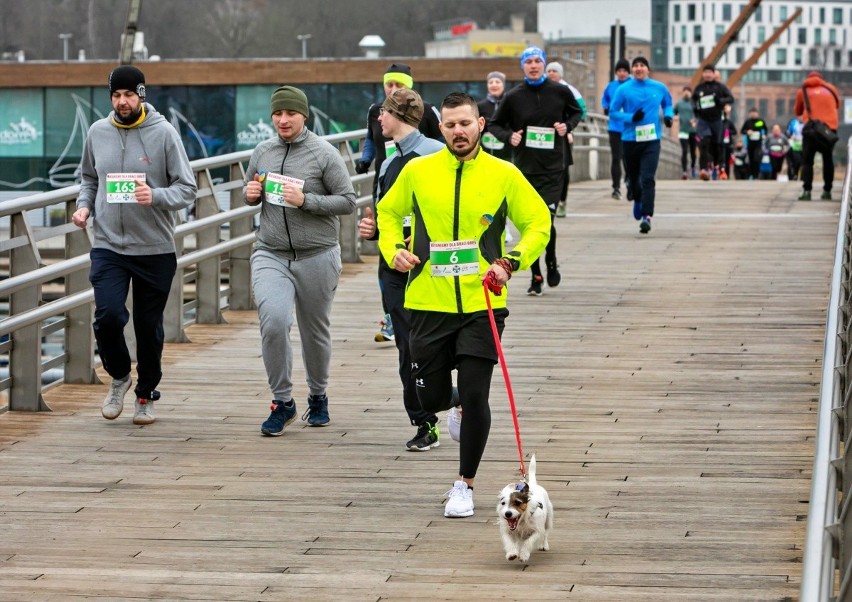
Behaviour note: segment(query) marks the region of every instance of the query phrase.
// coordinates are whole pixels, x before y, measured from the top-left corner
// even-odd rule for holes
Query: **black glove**
[[[673,119],[670,117],[666,117],[668,116],[664,117],[664,123],[667,128],[671,128],[673,124]]]
[[[364,174],[369,171],[369,167],[371,162],[367,162],[360,160],[355,160],[355,172],[358,174]]]
[[[634,123],[641,121],[644,117],[645,115],[643,110],[641,109],[640,109],[634,113],[632,119]]]
[[[603,111],[604,115],[607,116],[608,116],[609,112],[609,110],[608,108],[604,108]]]

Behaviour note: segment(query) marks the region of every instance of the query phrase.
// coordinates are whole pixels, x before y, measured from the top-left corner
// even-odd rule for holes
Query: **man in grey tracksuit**
[[[109,116],[94,123],[88,132],[81,164],[81,184],[72,223],[85,229],[91,216],[93,237],[89,278],[93,287],[95,307],[93,328],[103,366],[113,380],[103,404],[102,415],[111,421],[121,414],[125,395],[131,386],[131,359],[124,335],[129,313],[125,306],[131,283],[133,291],[133,316],[136,344],[138,382],[134,391],[136,398],[133,423],[147,426],[155,421],[153,405],[161,396],[156,389],[162,377],[161,360],[164,342],[163,315],[176,269],[176,250],[173,236],[178,212],[194,202],[197,189],[194,175],[178,133],[145,99],[145,81],[143,73],[135,66],[123,65],[111,71],[108,82],[113,110]]]
[[[296,406],[292,394],[292,347],[289,333],[296,313],[301,337],[303,361],[309,390],[308,407],[302,418],[311,426],[329,425],[327,390],[331,352],[330,317],[332,303],[342,268],[339,240],[339,216],[354,212],[356,197],[347,168],[338,150],[305,127],[309,112],[308,99],[302,91],[292,86],[281,86],[271,96],[272,123],[279,135],[259,144],[252,154],[246,173],[245,200],[250,205],[262,203],[260,226],[251,262],[253,291],[260,319],[263,358],[273,398],[270,417],[261,425],[261,434],[275,436],[283,434],[284,427],[296,418]]]

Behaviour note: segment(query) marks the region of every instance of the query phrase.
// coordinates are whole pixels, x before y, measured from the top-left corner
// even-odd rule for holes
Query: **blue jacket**
[[[662,134],[660,119],[660,108],[665,117],[673,118],[672,98],[666,86],[655,80],[649,78],[644,80],[631,79],[618,87],[610,106],[610,118],[621,122],[623,127],[622,134],[622,141],[637,141],[637,127],[642,127],[646,135],[646,140],[660,139]],[[633,122],[633,115],[641,109],[644,113],[644,117],[638,122]]]
[[[620,81],[617,79],[612,80],[606,87],[602,95],[601,106],[607,116],[610,110],[611,104],[616,91],[621,85],[631,80],[632,78],[628,76],[624,81]],[[610,117],[608,127],[608,131],[621,133],[623,127],[621,122]]]

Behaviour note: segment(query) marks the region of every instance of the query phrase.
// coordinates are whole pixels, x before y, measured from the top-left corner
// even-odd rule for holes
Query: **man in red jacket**
[[[794,110],[795,114],[802,117],[804,124],[811,120],[820,120],[836,133],[838,126],[838,112],[840,105],[839,95],[835,86],[825,81],[819,72],[811,71],[805,80],[802,88],[798,90]],[[821,200],[831,200],[831,191],[834,173],[833,151],[834,143],[829,144],[806,129],[803,130],[802,151],[802,172],[803,192],[798,200],[810,202],[813,179],[813,169],[815,156],[818,151],[823,156],[823,172],[824,184]],[[806,93],[809,110],[805,103],[804,93]]]

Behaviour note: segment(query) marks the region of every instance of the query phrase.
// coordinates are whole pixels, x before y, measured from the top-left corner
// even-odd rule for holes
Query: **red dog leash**
[[[515,432],[519,456],[521,473],[522,478],[526,481],[527,475],[525,466],[520,433],[513,392],[502,347],[493,312],[490,300],[489,291],[499,297],[502,293],[502,286],[494,281],[491,276],[490,271],[483,280],[484,291],[491,328],[494,341],[501,367],[508,396]]]

